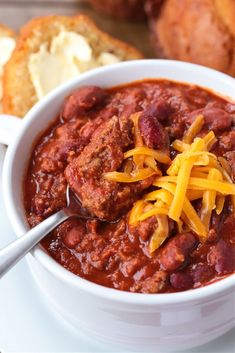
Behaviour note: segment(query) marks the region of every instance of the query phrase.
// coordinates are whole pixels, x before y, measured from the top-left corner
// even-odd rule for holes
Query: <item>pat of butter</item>
[[[120,62],[120,59],[118,57],[111,53],[107,52],[102,52],[104,53],[101,53],[97,60],[98,60],[98,61],[102,66],[107,65],[114,64]]]
[[[68,32],[62,31],[52,41],[50,50],[51,54],[58,55],[62,55],[66,57],[69,61],[74,61],[72,60],[77,59],[79,61],[83,61],[87,62],[91,60],[92,56],[92,50],[86,39],[83,36],[73,32]]]
[[[36,91],[38,99],[40,99],[54,88],[72,78],[80,73],[79,67],[76,63],[76,60],[81,61],[89,61],[92,56],[92,51],[89,45],[83,36],[75,33],[62,31],[52,40],[50,48],[48,50],[47,44],[41,44],[39,52],[31,55],[29,59],[28,67],[32,82]]]
[[[99,66],[105,65],[119,61],[119,59],[112,54],[104,52],[97,58],[95,58],[91,47],[85,37],[76,33],[62,30],[51,42],[50,46],[46,43],[42,44],[38,52],[30,55],[28,64],[28,68],[32,82],[36,92],[38,100],[40,99],[50,91],[61,84],[83,72]]]
[[[15,47],[16,43],[14,39],[15,38],[7,37],[0,37],[0,101],[2,97],[2,80],[3,68],[4,66],[10,58],[11,55]]]
[[[39,52],[30,56],[28,67],[32,82],[34,86],[38,99],[40,99],[54,88],[65,82],[71,78],[79,74],[79,70],[77,66],[65,56],[61,53],[57,55],[52,54],[48,52],[46,44],[41,45]]]

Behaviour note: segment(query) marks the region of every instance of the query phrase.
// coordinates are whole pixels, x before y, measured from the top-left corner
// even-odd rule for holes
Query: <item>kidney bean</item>
[[[144,258],[140,256],[135,256],[133,257],[132,257],[122,263],[121,263],[119,267],[123,275],[126,277],[132,276],[135,272],[143,266],[143,264]]]
[[[155,115],[156,112],[151,108],[149,110],[145,110],[141,115],[139,121],[139,126],[141,134],[143,137],[146,145],[151,148],[158,149],[168,149],[169,147],[169,138],[168,134],[166,130],[159,121],[157,117]]]
[[[65,120],[69,120],[75,118],[79,115],[84,115],[88,111],[102,104],[105,100],[107,96],[107,93],[99,87],[95,86],[85,86],[75,91],[69,96],[65,102],[62,112],[62,118]]]
[[[190,274],[195,284],[202,284],[210,280],[213,276],[213,271],[211,267],[207,264],[201,263],[199,263],[195,265],[190,269]]]
[[[207,260],[208,258],[208,263],[215,268],[216,272],[221,275],[231,272],[235,270],[235,252],[232,246],[222,239],[220,239],[217,244],[212,246],[208,255]]]
[[[173,287],[178,290],[185,290],[189,289],[193,287],[193,282],[192,278],[189,274],[181,272],[175,272],[177,273],[172,273],[170,276],[170,282],[172,286]]]
[[[187,261],[188,257],[190,253],[195,247],[197,245],[198,241],[195,236],[191,233],[181,233],[170,239],[161,252],[159,260],[162,267],[166,270],[173,271],[177,269],[182,268]]]
[[[230,127],[232,123],[232,119],[229,113],[224,110],[220,108],[214,107],[206,107],[203,109],[199,109],[194,111],[190,114],[189,121],[187,122],[191,123],[194,121],[197,115],[201,114],[203,115],[205,120],[205,124],[207,125],[208,129],[212,130],[215,132],[223,130],[230,128]]]
[[[162,99],[158,99],[157,103],[148,107],[149,108],[145,110],[146,114],[152,116],[156,117],[160,122],[164,122],[173,112],[173,108],[172,107],[167,101]]]
[[[157,293],[163,290],[167,283],[167,275],[165,271],[159,270],[153,274],[153,275],[148,278],[144,280],[137,281],[130,289],[132,292],[151,293]]]

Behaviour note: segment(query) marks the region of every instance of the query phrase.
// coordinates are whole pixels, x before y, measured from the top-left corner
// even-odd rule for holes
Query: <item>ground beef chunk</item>
[[[235,130],[229,131],[231,132],[226,133],[219,138],[219,142],[221,147],[225,150],[227,151],[235,149]]]
[[[235,270],[235,252],[233,248],[225,241],[222,239],[220,239],[217,244],[212,246],[208,255],[208,261],[211,266],[214,266],[215,269],[218,274],[223,275],[231,272]]]
[[[137,271],[138,270],[142,267],[145,260],[145,259],[144,255],[135,255],[131,257],[130,257],[125,261],[122,262],[119,267],[122,273],[125,277],[129,277],[134,275]]]
[[[105,101],[107,94],[104,90],[99,87],[95,86],[85,86],[75,91],[69,96],[65,102],[61,115],[64,120],[68,120],[73,119],[80,115],[85,115],[86,112],[99,106]]]
[[[144,100],[146,95],[145,94],[144,90],[137,88],[133,90],[130,95],[123,95],[122,97],[122,101],[124,104],[123,103],[122,115],[128,117],[132,114],[142,110],[142,108],[140,104],[141,101]]]
[[[121,166],[123,159],[123,152],[132,142],[131,138],[132,132],[132,123],[130,119],[113,117],[98,128],[96,132],[94,133],[90,142],[84,149],[79,156],[68,165],[65,171],[65,175],[68,182],[73,191],[77,194],[82,204],[92,215],[102,219],[111,220],[115,220],[132,205],[142,190],[148,187],[151,183],[152,179],[144,180],[145,181],[130,184],[118,183],[104,179],[104,173],[117,170]]]
[[[160,254],[159,260],[162,266],[165,270],[172,271],[183,267],[187,261],[188,257],[190,253],[194,248],[197,245],[198,241],[195,236],[191,233],[183,233],[177,235],[170,240],[168,242],[163,248]]]
[[[153,294],[162,291],[167,283],[167,273],[164,271],[160,270],[158,271],[157,271],[150,277],[146,279],[135,283],[130,289],[130,291],[135,292],[147,293],[151,293]]]

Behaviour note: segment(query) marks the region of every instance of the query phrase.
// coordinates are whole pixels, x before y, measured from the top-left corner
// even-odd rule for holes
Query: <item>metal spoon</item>
[[[90,217],[82,207],[79,201],[69,187],[67,187],[66,196],[67,204],[66,208],[63,209],[52,215],[27,232],[27,233],[22,236],[8,245],[4,248],[0,250],[0,278],[6,273],[22,258],[52,230],[64,221],[71,217],[78,217],[84,219],[95,219],[97,218]]]

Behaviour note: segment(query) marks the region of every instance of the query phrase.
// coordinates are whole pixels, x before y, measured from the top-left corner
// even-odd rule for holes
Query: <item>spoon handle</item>
[[[8,245],[4,248],[0,250],[0,278],[7,272],[23,257],[41,240],[51,231],[57,226],[68,218],[70,216],[63,210],[61,210],[46,219],[30,230],[22,236]]]

